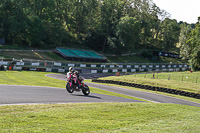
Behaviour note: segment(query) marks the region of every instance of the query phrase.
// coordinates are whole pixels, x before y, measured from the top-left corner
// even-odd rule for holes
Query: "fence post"
[[[157,73],[157,80],[158,78],[158,71]]]
[[[145,79],[146,77],[146,72],[144,77]]]
[[[155,79],[155,76],[153,72],[153,77],[151,78]]]
[[[168,80],[170,80],[170,75],[172,74],[169,74]]]

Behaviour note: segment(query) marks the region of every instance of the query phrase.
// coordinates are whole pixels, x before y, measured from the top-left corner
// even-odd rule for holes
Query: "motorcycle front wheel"
[[[69,83],[66,84],[66,85],[66,89],[69,93],[73,93],[74,92],[74,88],[72,87],[74,87],[72,83],[71,88]]]
[[[88,95],[90,94],[90,90],[88,86],[86,84],[82,89],[82,93],[87,96]]]

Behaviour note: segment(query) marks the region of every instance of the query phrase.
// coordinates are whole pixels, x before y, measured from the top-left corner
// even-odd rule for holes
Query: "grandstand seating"
[[[93,58],[85,52],[81,50],[70,49],[71,52],[75,54],[79,57],[84,58]]]
[[[93,51],[85,51],[85,52],[94,58],[100,59],[104,59],[106,58],[102,56]]]
[[[56,48],[55,50],[55,54],[56,53],[69,60],[81,61],[92,62],[107,62],[107,58],[100,54],[90,50],[86,50],[72,49],[60,48]]]
[[[76,57],[76,55],[72,53],[69,49],[65,49],[59,48],[60,49],[56,49],[66,56],[72,57]]]

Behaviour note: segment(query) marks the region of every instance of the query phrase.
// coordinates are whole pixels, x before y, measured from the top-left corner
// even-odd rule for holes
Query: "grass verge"
[[[67,132],[71,133],[72,132],[82,133],[83,132],[99,132],[97,133],[108,132],[112,133],[121,132],[134,132],[141,133],[145,132],[147,133],[154,132],[161,133],[175,132],[180,133],[184,132],[193,133],[198,133],[199,131],[200,108],[191,106],[172,104],[144,103],[87,103],[83,104],[79,103],[72,103],[70,104],[57,104],[35,105],[26,105],[0,106],[0,132]],[[25,85],[48,86],[55,87],[64,88],[66,82],[47,77],[45,75],[50,73],[44,72],[12,71],[1,71],[0,74],[1,79],[0,84],[21,85]],[[92,92],[96,92],[104,94],[108,94],[108,91],[102,91],[98,89],[92,88]]]
[[[90,103],[86,104],[64,104],[34,105],[6,106],[0,106],[0,132],[70,132],[82,132],[108,132],[112,133],[121,132],[127,132],[148,133],[152,132],[163,133],[173,132],[180,133],[184,132],[187,133],[195,133],[199,132],[199,124],[200,114],[199,116],[200,108],[198,107],[190,107],[182,105],[168,104],[142,103]]]
[[[155,79],[152,79],[152,74],[138,74],[134,75],[116,76],[101,78],[99,79],[110,80],[120,81],[133,83],[147,85],[159,87],[163,87],[180,90],[187,91],[187,92],[200,93],[200,81],[199,83],[195,83],[195,79],[197,78],[193,78],[193,80],[186,80],[182,81],[179,79],[183,77],[181,76],[187,77],[186,75],[190,76],[191,77],[195,77],[199,76],[200,72],[188,73],[190,72],[174,72],[172,73],[158,73],[158,77],[159,77],[158,79],[156,73],[155,75]],[[168,80],[168,76],[171,74],[173,75],[173,78],[170,80]],[[174,78],[177,77],[177,79]],[[145,77],[147,78],[144,78]]]

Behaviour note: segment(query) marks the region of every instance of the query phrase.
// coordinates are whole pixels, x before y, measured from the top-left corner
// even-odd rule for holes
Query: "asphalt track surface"
[[[168,96],[162,95],[159,94],[146,92],[133,90],[127,89],[121,87],[117,87],[109,86],[100,84],[90,83],[86,83],[91,87],[98,88],[104,90],[105,90],[122,94],[139,98],[154,102],[159,103],[169,103],[178,104],[194,106],[200,107],[200,104],[198,103],[193,102],[181,99]],[[65,75],[61,74],[49,74],[45,76],[47,76],[53,78],[62,80],[66,80],[65,77]],[[87,78],[87,75],[84,76]],[[90,76],[91,78],[91,75]]]
[[[53,103],[51,104],[58,103],[80,103],[107,102],[141,102],[143,101],[139,101],[130,99],[105,95],[92,93],[88,96],[84,96],[81,92],[74,92],[73,94],[69,94],[65,89],[61,88],[48,87],[34,86],[28,86],[8,85],[0,85],[0,105],[11,105],[32,104],[46,104]],[[199,103],[192,102],[185,100],[180,99],[153,93],[138,91],[127,89],[125,89],[121,87],[116,87],[99,84],[91,83],[86,83],[91,87],[93,87],[105,90],[122,94],[130,96],[136,97],[150,101],[160,103],[169,103],[187,105],[200,107]],[[61,80],[66,80],[65,75],[61,74],[49,74],[45,76]],[[92,76],[98,77],[98,76],[102,77],[102,75],[83,75],[84,77],[89,78],[95,78]]]
[[[81,93],[83,92],[76,92],[72,94],[69,94],[65,89],[61,88],[48,87],[32,86],[27,86],[9,85],[0,85],[0,105],[12,105],[31,104],[48,104],[53,103],[79,103],[107,102],[142,102],[140,101],[129,99],[105,95],[92,93],[88,96],[85,96]]]

